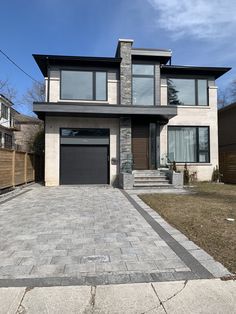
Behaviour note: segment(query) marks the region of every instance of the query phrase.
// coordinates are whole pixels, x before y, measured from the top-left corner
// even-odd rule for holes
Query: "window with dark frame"
[[[168,159],[173,162],[173,161],[183,163],[210,163],[209,135],[209,127],[204,127],[200,126],[196,127],[184,126],[168,126]]]
[[[1,105],[1,118],[8,119],[8,107],[6,105],[2,104]]]
[[[85,71],[65,70],[61,70],[61,100],[80,100],[103,101],[107,101],[107,73],[103,71]]]
[[[168,90],[168,102],[170,105],[197,106],[208,106],[208,83],[207,79],[201,79],[181,78],[167,78]]]
[[[2,147],[2,132],[0,130],[0,147]]]
[[[154,106],[154,92],[155,94],[154,84],[155,70],[154,65],[148,64],[133,64],[132,67],[132,103],[135,105],[150,106]]]
[[[5,132],[4,137],[4,147],[10,149],[12,149],[12,136],[10,134],[6,134]]]

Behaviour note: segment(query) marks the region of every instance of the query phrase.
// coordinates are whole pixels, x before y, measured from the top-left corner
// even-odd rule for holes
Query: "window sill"
[[[70,102],[82,104],[88,103],[88,104],[92,103],[93,104],[109,104],[109,103],[106,99],[106,101],[88,100],[73,100],[67,99],[63,100],[62,99],[58,100],[58,103],[62,102],[60,103]]]
[[[208,105],[209,106],[197,106],[191,105],[193,106],[189,105],[175,105],[176,106],[174,107],[180,108],[184,108],[199,109],[210,109],[212,108]],[[174,106],[174,105],[168,105],[170,106]]]
[[[186,165],[187,163],[187,166],[212,166],[212,163],[203,163],[195,162],[197,163],[192,162],[188,163],[187,161]],[[176,162],[176,166],[183,166],[185,165],[185,162]],[[170,165],[169,163],[168,165]]]

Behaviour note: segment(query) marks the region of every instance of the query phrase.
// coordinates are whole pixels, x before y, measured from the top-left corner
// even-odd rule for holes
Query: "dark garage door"
[[[84,145],[61,145],[60,164],[60,184],[108,184],[108,146]]]

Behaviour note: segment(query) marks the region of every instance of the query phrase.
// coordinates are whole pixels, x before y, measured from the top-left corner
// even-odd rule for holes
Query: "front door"
[[[149,169],[149,123],[145,124],[141,122],[135,122],[133,123],[132,124],[132,143],[133,163],[133,169],[136,170],[145,170]]]

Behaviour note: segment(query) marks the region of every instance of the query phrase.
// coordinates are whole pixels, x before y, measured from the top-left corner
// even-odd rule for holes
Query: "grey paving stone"
[[[50,264],[52,259],[52,257],[46,257],[39,256],[35,257],[25,257],[21,259],[20,264],[21,265],[41,265]]]
[[[84,264],[70,264],[66,265],[64,271],[66,275],[71,276],[76,276],[80,273],[95,273],[95,263],[88,263]]]
[[[22,266],[13,265],[9,266],[4,266],[0,267],[0,277],[3,278],[21,278],[25,276],[26,275],[30,274],[31,271],[33,267],[32,265],[24,265]]]
[[[151,273],[150,275],[152,279],[152,281],[160,282],[167,281],[173,281],[177,279],[174,276],[174,272],[157,272],[155,273]]]
[[[118,275],[108,274],[107,277],[108,284],[122,284],[129,283],[131,282],[130,275],[128,274],[124,274]]]
[[[35,266],[34,266],[30,274],[33,276],[38,277],[58,277],[64,275],[64,271],[65,265],[37,265]]]
[[[80,256],[55,256],[53,257],[52,258],[50,264],[60,265],[71,264],[79,264],[81,261],[82,257]]]
[[[218,277],[222,277],[230,274],[230,272],[221,264],[220,263],[213,260],[204,260],[206,261],[202,261],[202,264],[214,275],[212,276]]]
[[[181,245],[186,249],[190,251],[191,250],[195,250],[200,249],[199,246],[197,246],[194,242],[187,240],[188,241],[181,242]]]
[[[143,271],[145,272],[153,270],[158,270],[156,263],[153,261],[147,261],[143,262],[126,262],[127,269],[133,271]]]
[[[196,250],[191,250],[190,252],[194,257],[200,261],[210,260],[214,260],[213,259],[209,254],[204,251],[200,249]]]
[[[129,275],[130,279],[130,282],[135,283],[139,283],[152,282],[153,280],[152,276],[148,273],[142,272],[144,273],[133,273]]]

